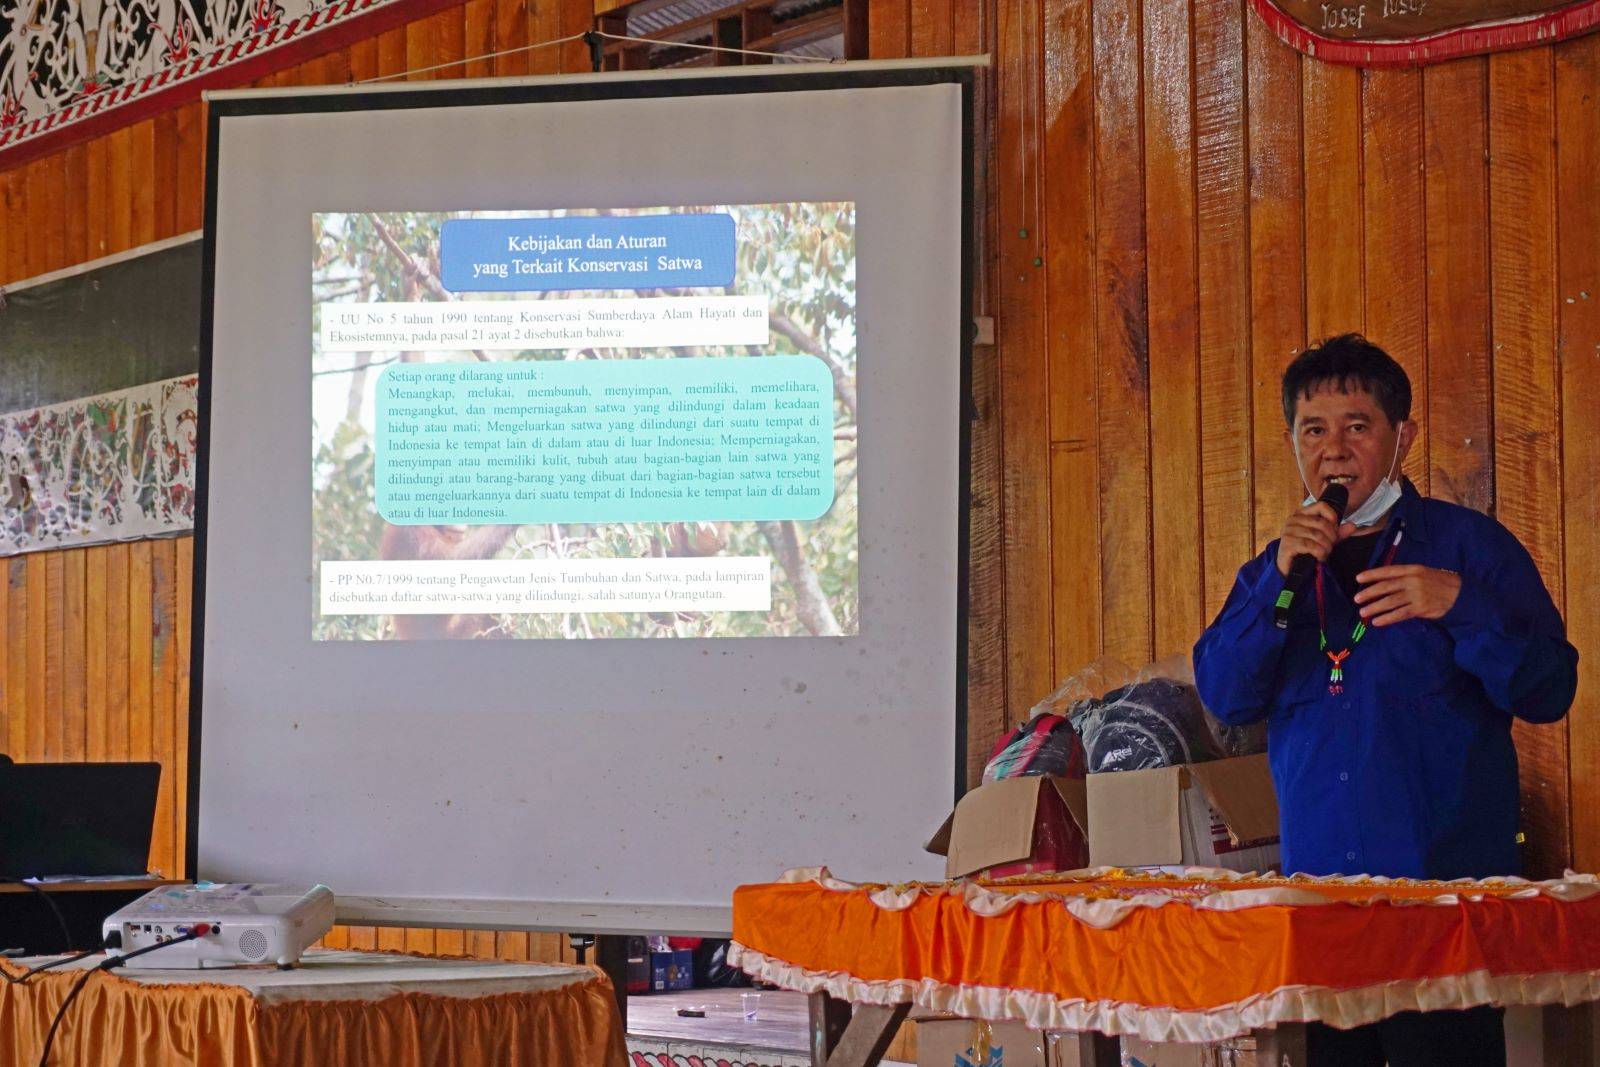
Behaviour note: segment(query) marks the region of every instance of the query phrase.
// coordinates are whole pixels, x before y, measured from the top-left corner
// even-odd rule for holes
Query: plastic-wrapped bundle
[[[1166,678],[1152,678],[1115,689],[1099,699],[1084,702],[1074,710],[1072,721],[1083,739],[1089,773],[1146,769],[1209,761],[1223,756],[1195,688]]]
[[[1257,753],[1265,749],[1265,724],[1241,728],[1225,727],[1205,711],[1193,684],[1192,668],[1185,654],[1152,663],[1135,670],[1111,657],[1091,662],[1064,680],[1057,689],[1032,709],[1035,723],[1041,715],[1067,716],[1084,743],[1088,772],[1140,769]]]
[[[1064,715],[1041,713],[1000,738],[992,750],[983,774],[983,782],[988,783],[1003,779],[1028,775],[1037,775],[1081,778],[1086,773],[1082,743],[1071,723]]]

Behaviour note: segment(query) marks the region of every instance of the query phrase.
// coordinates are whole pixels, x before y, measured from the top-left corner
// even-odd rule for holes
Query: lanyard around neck
[[[1326,633],[1326,597],[1324,585],[1324,564],[1318,561],[1315,576],[1315,597],[1318,614],[1320,649],[1325,650],[1329,647]],[[1392,564],[1404,535],[1404,523],[1396,518],[1394,522],[1394,530],[1389,544],[1379,565],[1385,567]],[[1365,635],[1368,628],[1365,621],[1358,616],[1353,628],[1348,647],[1353,648]]]

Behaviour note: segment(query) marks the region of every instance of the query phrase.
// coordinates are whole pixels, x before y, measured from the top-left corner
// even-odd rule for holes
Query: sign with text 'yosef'
[[[1362,66],[1412,65],[1552,42],[1595,29],[1600,22],[1600,0],[1412,0],[1251,0],[1252,6],[1283,40],[1306,54],[1331,62]]]
[[[453,292],[508,292],[716,287],[731,285],[735,271],[735,223],[728,213],[450,219],[442,224],[440,251],[442,285]]]

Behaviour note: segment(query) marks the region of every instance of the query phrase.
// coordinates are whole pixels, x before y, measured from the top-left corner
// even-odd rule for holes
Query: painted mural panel
[[[190,531],[193,523],[194,454],[197,437],[197,376],[190,375],[87,398],[0,415],[0,463],[4,466],[0,489],[0,556]]]

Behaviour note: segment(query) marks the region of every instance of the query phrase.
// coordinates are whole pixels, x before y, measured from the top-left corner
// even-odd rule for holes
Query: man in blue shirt
[[[1307,497],[1263,554],[1242,566],[1225,606],[1194,648],[1195,679],[1206,706],[1226,724],[1267,721],[1269,758],[1278,796],[1285,872],[1448,878],[1519,874],[1518,773],[1510,726],[1515,718],[1542,723],[1561,719],[1574,699],[1577,655],[1531,558],[1511,533],[1487,515],[1421,495],[1398,472],[1417,431],[1410,417],[1411,389],[1404,370],[1380,348],[1356,335],[1343,335],[1306,350],[1284,371],[1283,396],[1288,438]],[[1504,1064],[1500,1012],[1484,1009],[1459,1013],[1411,1014],[1345,1033],[1313,1027],[1313,1064]],[[1273,609],[1295,556],[1318,560],[1314,580],[1296,597],[1285,630],[1274,624]],[[1334,482],[1350,494],[1344,521],[1317,499]]]

